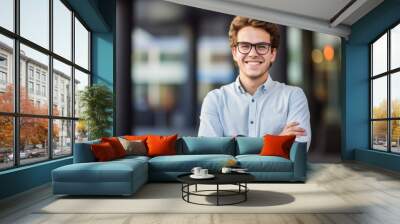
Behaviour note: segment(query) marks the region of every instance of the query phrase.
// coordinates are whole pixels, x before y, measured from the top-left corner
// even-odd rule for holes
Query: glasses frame
[[[254,46],[256,52],[260,55],[265,55],[269,53],[271,48],[272,48],[272,44],[270,43],[265,42],[253,43],[255,44],[248,42],[237,42],[236,46],[238,51],[243,54],[249,54]],[[241,48],[238,46],[242,44],[246,44],[250,45],[250,50],[249,48],[248,52],[243,52],[239,49]],[[260,53],[258,48],[257,47],[257,46],[266,45],[267,47],[267,49],[265,53]]]

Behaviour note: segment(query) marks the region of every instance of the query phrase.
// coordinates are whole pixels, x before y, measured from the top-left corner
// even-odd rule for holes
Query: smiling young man
[[[209,92],[203,102],[200,118],[199,136],[240,136],[261,137],[266,134],[279,135],[296,135],[296,141],[305,142],[309,145],[311,140],[310,117],[306,96],[300,88],[283,84],[273,80],[269,74],[269,70],[276,58],[279,42],[279,28],[275,24],[237,16],[231,23],[229,33],[230,46],[234,60],[239,69],[239,74],[234,82]]]

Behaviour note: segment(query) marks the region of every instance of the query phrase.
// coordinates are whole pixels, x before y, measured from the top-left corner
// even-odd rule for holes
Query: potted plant
[[[84,124],[87,128],[89,141],[90,140],[96,139],[107,136],[111,136],[107,130],[111,127],[112,123],[111,117],[113,112],[112,109],[113,105],[112,98],[112,93],[109,88],[104,85],[100,84],[96,84],[87,87],[82,91],[80,92],[79,105],[82,111],[81,118],[84,121],[79,124]]]

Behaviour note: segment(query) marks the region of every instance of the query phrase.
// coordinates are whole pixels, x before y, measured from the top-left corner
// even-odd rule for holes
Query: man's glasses
[[[254,45],[256,52],[260,55],[264,55],[268,53],[271,47],[271,44],[269,43],[262,42],[253,44],[248,42],[238,42],[237,45],[238,51],[243,54],[247,54],[250,53],[251,50]]]

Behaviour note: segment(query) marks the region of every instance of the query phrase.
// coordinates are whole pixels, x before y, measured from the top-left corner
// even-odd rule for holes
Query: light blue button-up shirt
[[[288,85],[275,81],[269,76],[266,82],[261,85],[253,95],[247,93],[241,85],[238,76],[235,82],[209,92],[205,98],[202,105],[200,117],[200,124],[198,136],[235,136],[240,135],[254,137],[261,137],[267,134],[277,135],[281,133],[288,122],[298,122],[300,127],[305,129],[305,136],[297,137],[296,141],[303,142],[307,142],[308,148],[311,140],[310,115],[306,96],[301,88]]]

